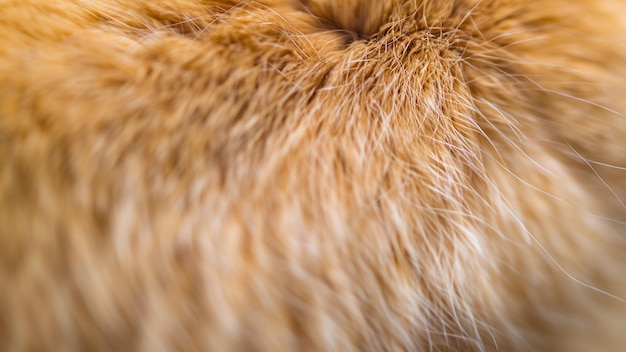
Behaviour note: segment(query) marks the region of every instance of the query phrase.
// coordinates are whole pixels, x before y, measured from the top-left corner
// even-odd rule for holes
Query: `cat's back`
[[[626,7],[621,1],[456,0],[434,1],[92,1],[0,1],[0,350],[300,350],[533,351],[621,349],[620,327],[626,325],[624,269],[626,202],[626,40],[619,15]]]

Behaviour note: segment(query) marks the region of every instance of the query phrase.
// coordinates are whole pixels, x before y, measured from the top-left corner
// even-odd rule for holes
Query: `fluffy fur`
[[[626,217],[626,26],[618,21],[626,6],[621,0],[258,0],[0,0],[0,351],[138,350],[152,351],[620,351],[626,343],[625,225]]]

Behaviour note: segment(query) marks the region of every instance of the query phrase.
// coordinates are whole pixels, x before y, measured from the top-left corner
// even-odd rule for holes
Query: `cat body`
[[[0,0],[0,351],[130,350],[164,351],[621,351],[626,323],[626,205],[626,25],[619,17],[626,3],[616,0],[496,0],[386,1],[69,0]]]

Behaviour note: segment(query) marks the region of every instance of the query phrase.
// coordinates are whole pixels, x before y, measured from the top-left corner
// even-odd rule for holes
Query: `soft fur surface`
[[[624,351],[626,318],[626,48],[623,0],[269,0],[265,1],[187,0],[0,0],[0,350],[5,351],[592,351]]]

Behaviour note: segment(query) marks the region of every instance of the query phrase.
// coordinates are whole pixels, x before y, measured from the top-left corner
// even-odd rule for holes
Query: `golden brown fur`
[[[145,351],[619,351],[624,347],[626,316],[625,258],[626,208],[626,24],[618,22],[626,7],[621,0],[300,0],[234,1],[221,0],[0,0],[0,351],[138,350]]]

